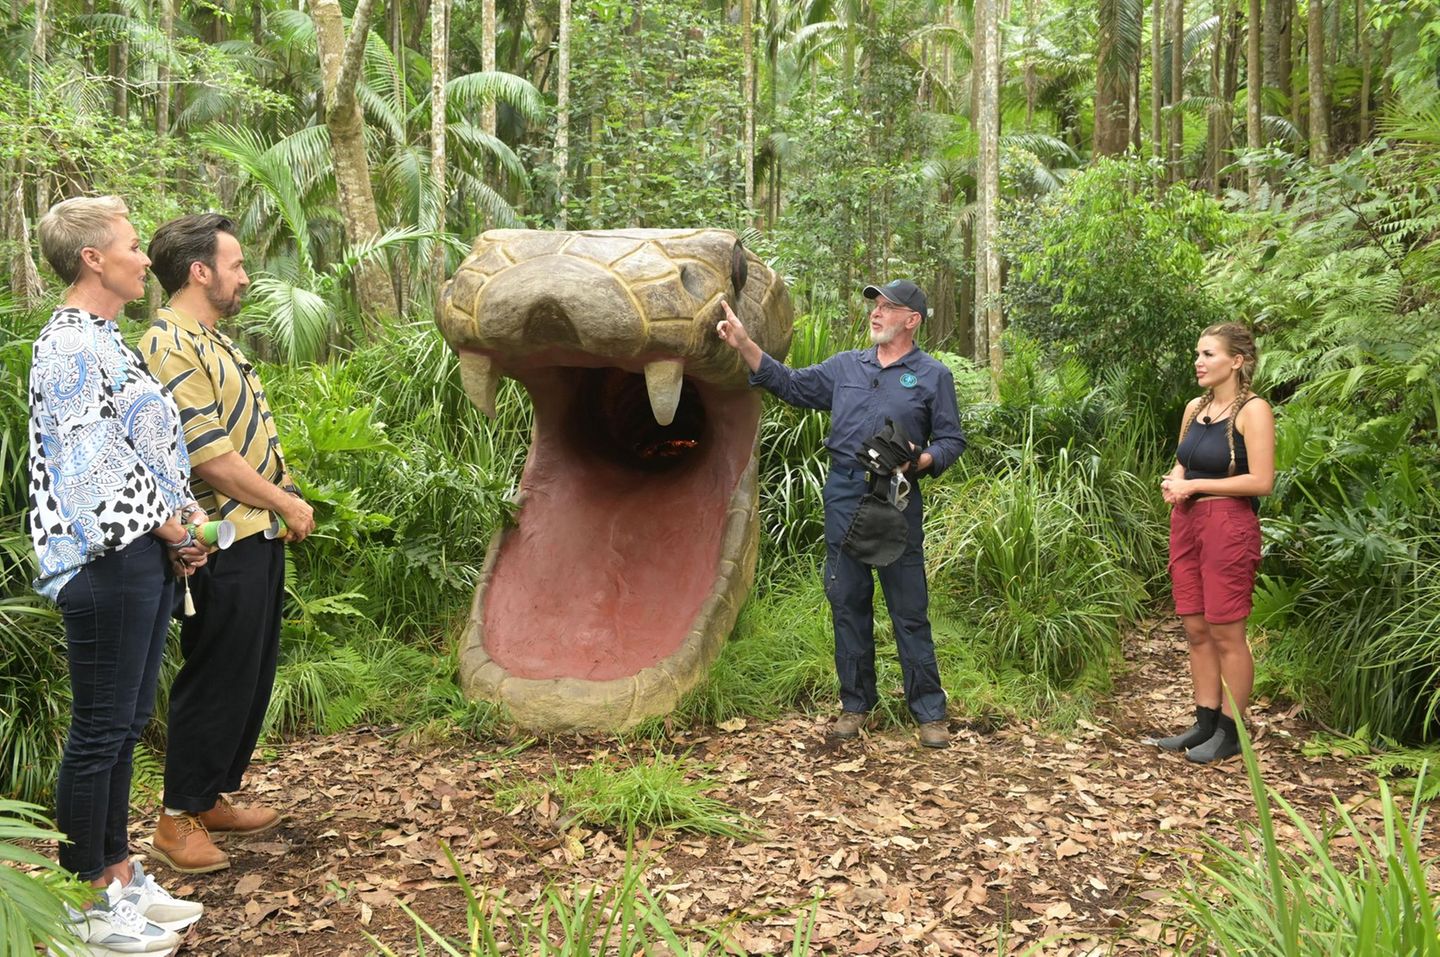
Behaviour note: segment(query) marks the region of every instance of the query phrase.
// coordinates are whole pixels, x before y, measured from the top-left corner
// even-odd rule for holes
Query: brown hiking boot
[[[220,840],[227,835],[241,836],[258,834],[270,830],[279,824],[282,816],[272,808],[264,807],[237,808],[222,794],[211,809],[198,814],[199,822]]]
[[[856,738],[868,720],[868,712],[858,712],[844,711],[833,723],[828,730],[827,735],[832,738],[847,740]]]
[[[229,857],[214,844],[201,820],[192,814],[170,815],[162,812],[151,844],[150,855],[177,872],[191,874],[206,873],[228,868],[230,864]]]
[[[950,736],[947,720],[940,720],[922,723],[919,728],[919,739],[922,746],[929,748],[941,749],[948,748],[950,743]]]

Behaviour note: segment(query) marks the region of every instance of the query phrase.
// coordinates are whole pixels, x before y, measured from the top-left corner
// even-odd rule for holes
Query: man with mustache
[[[272,808],[233,806],[224,794],[238,790],[263,724],[276,671],[284,587],[284,541],[302,541],[314,527],[312,508],[297,493],[285,464],[276,429],[258,374],[238,346],[217,328],[221,320],[236,316],[249,281],[232,220],[211,212],[174,219],[157,229],[148,248],[153,271],[170,298],[141,341],[140,350],[149,368],[177,401],[192,465],[192,491],[209,516],[234,523],[236,539],[228,549],[213,554],[191,580],[197,614],[183,620],[181,634],[184,663],[173,684],[170,699],[163,813],[153,839],[153,856],[181,873],[204,873],[229,867],[229,856],[214,844],[211,834],[257,834],[277,826],[281,815]],[[266,536],[278,518],[287,530],[282,539]]]

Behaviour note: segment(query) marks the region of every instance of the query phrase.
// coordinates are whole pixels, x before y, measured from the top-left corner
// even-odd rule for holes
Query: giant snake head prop
[[[510,376],[527,389],[534,407],[534,432],[520,482],[516,522],[495,532],[487,552],[460,652],[460,682],[468,695],[504,703],[519,722],[536,730],[619,729],[667,712],[704,677],[730,631],[753,580],[759,535],[755,447],[761,406],[742,360],[714,334],[726,298],[762,350],[783,359],[789,348],[793,312],[784,283],[728,230],[633,230],[577,232],[491,230],[482,235],[443,291],[436,322],[458,358],[464,388],[475,405],[492,417],[499,377]]]

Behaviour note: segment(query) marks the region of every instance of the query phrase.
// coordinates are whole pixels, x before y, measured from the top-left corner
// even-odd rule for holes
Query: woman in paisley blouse
[[[199,919],[201,905],[171,898],[129,858],[128,819],[133,749],[151,714],[173,601],[174,576],[204,563],[206,551],[193,540],[183,522],[205,519],[189,492],[189,466],[176,405],[121,336],[116,320],[125,303],[143,296],[148,263],[123,202],[116,197],[69,199],[54,206],[37,226],[42,253],[61,279],[70,283],[63,301],[34,342],[30,389],[30,529],[38,560],[37,591],[58,604],[64,618],[73,705],[57,786],[57,825],[67,836],[58,849],[61,865],[104,892],[90,910],[72,915],[74,933],[96,952],[157,953],[179,944],[175,931]]]

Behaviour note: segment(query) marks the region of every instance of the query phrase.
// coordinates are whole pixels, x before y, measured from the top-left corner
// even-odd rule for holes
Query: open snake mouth
[[[713,335],[721,297],[727,297],[761,347],[782,357],[788,347],[792,311],[783,285],[765,265],[740,247],[733,233],[718,230],[563,233],[501,230],[484,233],[445,290],[439,316],[441,330],[460,356],[462,379],[473,401],[491,415],[498,377],[507,374],[526,387],[534,407],[534,430],[520,485],[516,523],[497,532],[489,547],[461,652],[461,681],[469,694],[503,702],[521,723],[541,729],[625,727],[667,710],[704,675],[732,626],[753,578],[758,532],[754,447],[761,407],[738,357]]]

